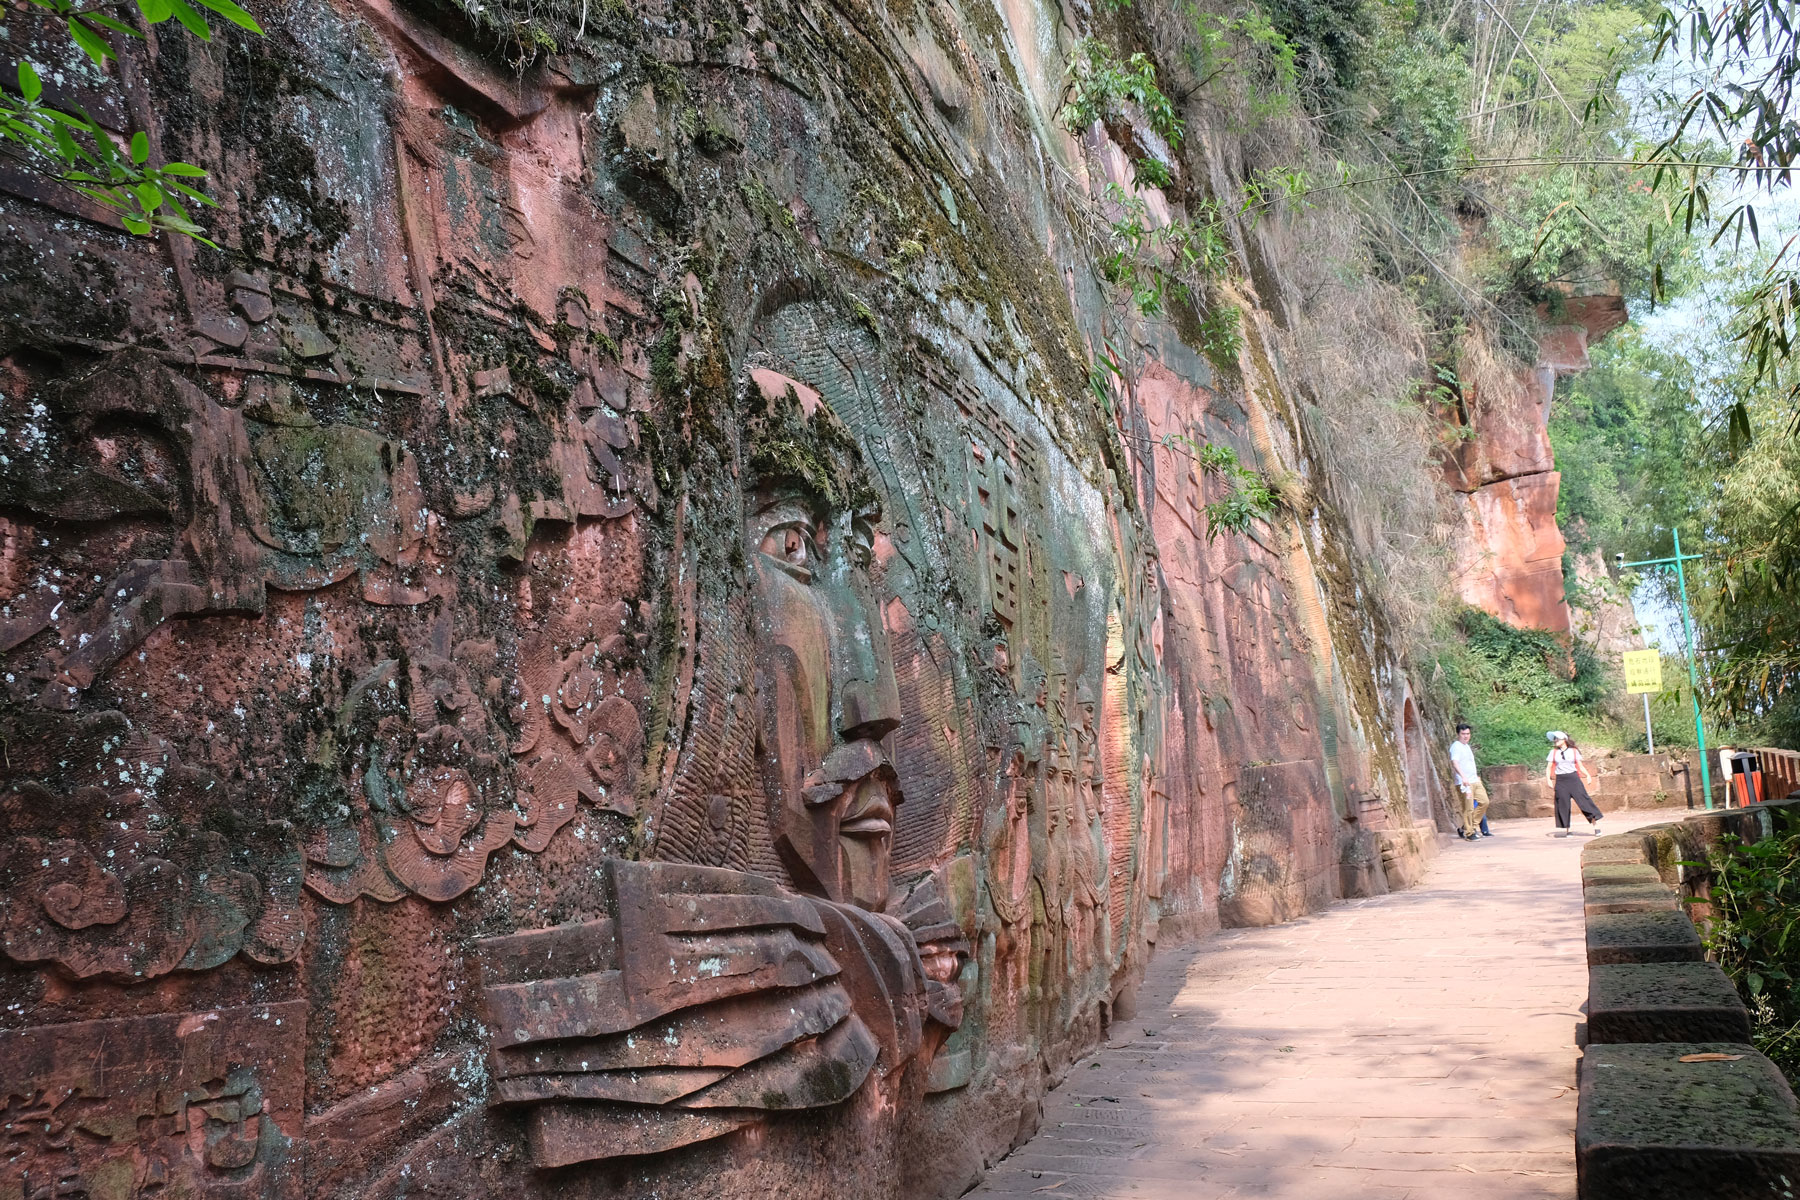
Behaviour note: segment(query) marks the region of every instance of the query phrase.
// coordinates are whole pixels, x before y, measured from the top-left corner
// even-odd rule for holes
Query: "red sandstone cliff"
[[[1463,600],[1514,626],[1568,632],[1573,624],[1564,592],[1562,565],[1565,542],[1556,520],[1560,479],[1546,427],[1557,378],[1589,368],[1588,347],[1627,320],[1623,298],[1609,292],[1569,297],[1558,323],[1548,327],[1539,338],[1539,361],[1532,369],[1484,371],[1463,386],[1462,402],[1450,416],[1464,435],[1446,454],[1446,473],[1452,488],[1459,493],[1462,524],[1453,571],[1454,583]]]

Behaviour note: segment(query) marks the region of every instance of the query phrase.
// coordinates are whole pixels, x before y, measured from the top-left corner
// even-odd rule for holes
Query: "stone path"
[[[1266,929],[1234,930],[1160,956],[1147,973],[1136,1020],[1114,1024],[1112,1042],[1076,1066],[1046,1102],[1041,1132],[998,1165],[972,1196],[1106,1197],[1110,1200],[1209,1200],[1216,1197],[1284,1197],[1293,1200],[1523,1200],[1574,1196],[1575,1034],[1587,986],[1578,858],[1589,837],[1548,838],[1548,820],[1494,822],[1496,836],[1473,845],[1446,843],[1423,886],[1405,893],[1340,904],[1314,917]],[[1607,833],[1680,815],[1665,810],[1609,817]]]

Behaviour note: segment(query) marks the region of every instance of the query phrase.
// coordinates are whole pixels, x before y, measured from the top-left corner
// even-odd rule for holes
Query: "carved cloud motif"
[[[290,823],[245,818],[230,809],[223,784],[215,776],[180,765],[167,748],[133,735],[122,715],[111,713],[79,721],[56,717],[34,730],[68,768],[42,781],[17,780],[0,795],[0,950],[15,961],[50,963],[74,977],[137,981],[179,970],[206,970],[241,954],[263,963],[291,961],[305,936],[298,901],[300,866],[297,837]]]

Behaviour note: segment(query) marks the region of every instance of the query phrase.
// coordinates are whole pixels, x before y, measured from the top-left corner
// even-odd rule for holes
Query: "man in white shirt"
[[[1472,729],[1466,722],[1457,725],[1457,740],[1452,743],[1449,750],[1462,823],[1461,837],[1471,842],[1490,832],[1485,827],[1489,798],[1479,775],[1471,745]]]

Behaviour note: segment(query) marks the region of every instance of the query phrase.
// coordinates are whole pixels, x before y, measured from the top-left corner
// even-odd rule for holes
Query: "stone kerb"
[[[1643,826],[1617,837],[1641,843],[1645,861],[1657,869],[1662,881],[1678,891],[1681,901],[1697,921],[1710,917],[1711,854],[1727,833],[1744,841],[1757,841],[1773,833],[1775,813],[1791,809],[1800,813],[1800,798],[1740,808],[1722,808],[1694,813],[1682,820]],[[1598,847],[1590,845],[1584,853],[1584,867],[1597,861],[1590,856]],[[1612,838],[1601,838],[1599,843],[1610,843]]]
[[[1715,964],[1706,963],[1689,908],[1704,912],[1710,884],[1709,854],[1727,832],[1752,841],[1774,832],[1774,810],[1794,801],[1737,809],[1721,809],[1594,840],[1582,853],[1590,980],[1586,1045],[1580,1065],[1576,1147],[1579,1200],[1681,1200],[1700,1195],[1723,1198],[1793,1195],[1800,1180],[1800,1104],[1776,1066],[1751,1045],[1748,1012],[1730,981]]]
[[[1591,1045],[1584,1056],[1579,1087],[1576,1156],[1579,1200],[1740,1200],[1791,1195],[1800,1176],[1800,1116],[1793,1093],[1774,1064],[1742,1043],[1674,1043]]]
[[[1587,888],[1584,895],[1584,910],[1586,915],[1641,912],[1662,910],[1673,911],[1678,908],[1678,898],[1672,889],[1660,882],[1651,883],[1598,886]]]
[[[1703,957],[1703,947],[1692,921],[1686,914],[1678,911],[1648,911],[1630,913],[1596,914],[1587,918],[1587,957],[1590,966],[1631,963],[1680,962],[1700,962]]]
[[[1584,889],[1622,885],[1661,885],[1662,881],[1658,872],[1645,862],[1606,862],[1588,863],[1584,861],[1582,875]]]
[[[1748,1013],[1735,988],[1717,964],[1706,962],[1656,962],[1591,965],[1588,1010],[1588,1040],[1593,1044],[1693,1041],[1727,1041],[1747,1043],[1751,1035]]]

